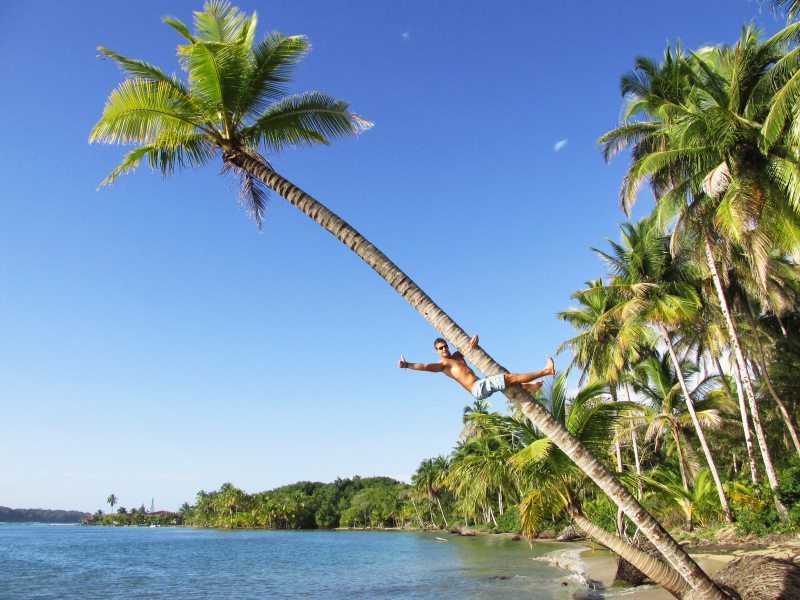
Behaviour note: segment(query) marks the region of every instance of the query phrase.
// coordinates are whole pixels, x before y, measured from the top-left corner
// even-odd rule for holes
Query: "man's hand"
[[[470,340],[468,346],[470,349],[474,349],[478,344],[478,336],[476,333]]]
[[[399,368],[408,368],[408,364],[409,364],[405,359],[403,355],[401,355],[398,365]]]

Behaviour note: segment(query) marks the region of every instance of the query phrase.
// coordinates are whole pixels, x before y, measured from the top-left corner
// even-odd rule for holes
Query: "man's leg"
[[[554,374],[555,372],[553,359],[548,354],[546,367],[540,371],[527,373],[511,373],[505,374],[505,381],[506,385],[525,384],[542,377]],[[531,389],[538,389],[539,386]]]

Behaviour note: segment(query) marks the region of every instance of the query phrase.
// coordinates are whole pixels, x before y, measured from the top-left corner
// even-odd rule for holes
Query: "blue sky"
[[[0,276],[0,506],[97,510],[113,491],[124,505],[171,509],[229,480],[250,493],[301,480],[331,481],[337,477],[385,475],[408,481],[420,460],[451,451],[469,395],[444,376],[397,370],[396,360],[433,361],[435,331],[349,250],[273,193],[262,233],[236,204],[236,186],[213,166],[165,180],[143,169],[98,192],[95,187],[122,157],[123,148],[87,144],[88,133],[121,75],[111,62],[96,57],[98,44],[174,71],[178,35],[159,18],[171,14],[188,23],[201,2],[141,0],[134,3],[33,1],[0,5],[6,28],[0,42],[4,88],[0,108],[5,116],[0,179],[3,183]],[[555,318],[585,281],[603,275],[603,265],[589,249],[617,236],[622,215],[615,200],[627,159],[605,165],[595,145],[596,138],[619,122],[619,79],[639,54],[658,58],[670,40],[691,49],[707,43],[734,43],[744,22],[755,19],[770,33],[781,25],[767,10],[748,0],[596,3],[485,1],[302,0],[259,2],[234,3],[259,15],[259,33],[308,34],[314,49],[298,69],[295,90],[317,89],[351,101],[353,110],[376,122],[361,138],[270,157],[277,170],[345,218],[396,262],[467,331],[480,333],[482,346],[511,371],[536,370],[572,330]],[[649,198],[642,196],[637,215],[650,208]]]

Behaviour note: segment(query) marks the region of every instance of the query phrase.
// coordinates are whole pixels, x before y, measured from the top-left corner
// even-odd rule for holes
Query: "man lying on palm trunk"
[[[539,371],[519,374],[513,373],[500,374],[485,378],[479,379],[468,365],[462,354],[458,351],[451,355],[447,342],[441,338],[437,338],[434,342],[435,350],[439,353],[441,360],[435,363],[414,363],[406,361],[402,354],[398,364],[398,368],[409,368],[415,370],[434,372],[441,372],[455,380],[471,393],[477,400],[482,400],[490,396],[495,392],[504,390],[509,385],[518,384],[528,391],[538,390],[542,385],[542,381],[530,383],[544,376],[551,375],[555,372],[553,359],[548,355],[546,367]],[[474,335],[470,340],[469,347],[474,348],[478,342],[478,336]]]

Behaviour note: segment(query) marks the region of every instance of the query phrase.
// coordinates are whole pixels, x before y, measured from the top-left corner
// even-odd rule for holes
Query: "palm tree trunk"
[[[637,476],[641,477],[642,475],[641,465],[639,455],[637,437],[636,432],[634,429],[631,433],[631,437],[632,445],[634,456],[635,468]],[[638,481],[637,499],[641,500],[643,493],[643,487],[641,481]]]
[[[625,531],[624,514],[620,508],[618,508],[617,513],[616,526],[618,535],[625,537]],[[624,467],[623,466],[621,450],[619,439],[615,437],[615,451],[618,473],[622,472]]]
[[[765,351],[760,336],[756,321],[751,310],[750,315],[751,324],[756,341],[759,353],[758,360],[758,365],[771,396],[775,400],[793,443],[796,451],[800,456],[800,439],[798,439],[798,434],[793,424],[785,404],[775,390],[767,369]]]
[[[658,326],[661,334],[668,348],[672,360],[675,367],[679,382],[693,423],[706,459],[716,486],[722,509],[728,523],[733,523],[733,517],[727,499],[717,468],[698,418],[680,366],[680,362],[665,326],[660,322]]]
[[[754,484],[758,484],[759,475],[757,463],[754,452],[745,399],[740,380],[737,375],[735,378],[737,389],[737,394],[746,449],[751,470],[751,478]],[[722,378],[725,375],[717,355],[713,354],[713,357],[717,370]],[[724,387],[730,398],[730,392],[726,380]]]
[[[682,437],[674,425],[672,425],[673,435],[676,446],[676,450],[678,454],[679,469],[682,481],[682,484],[687,497],[690,496],[689,484],[685,458],[681,438]],[[693,519],[691,507],[686,511],[686,531],[691,532],[693,529]]]
[[[731,316],[710,244],[707,237],[704,241],[704,248],[708,265],[726,324],[733,349],[739,374],[749,403],[755,431],[770,486],[774,492],[778,490],[778,482],[759,415],[757,403],[738,336]],[[784,522],[788,517],[788,512],[779,499],[777,494],[773,493],[774,502],[780,518]]]
[[[668,564],[646,553],[627,541],[612,534],[592,522],[577,511],[573,511],[572,518],[581,529],[594,540],[611,550],[630,563],[655,582],[663,587],[677,598],[682,598],[690,589],[679,573]]]
[[[483,373],[488,376],[508,372],[478,346],[474,348],[469,347],[470,336],[461,328],[401,270],[380,251],[340,217],[260,161],[242,152],[232,152],[225,156],[231,162],[259,179],[333,235],[354,252],[382,277],[434,327]],[[718,587],[685,551],[652,516],[638,503],[630,492],[573,436],[542,406],[518,385],[514,385],[503,392],[531,421],[617,504],[643,533],[686,580],[699,597],[722,600],[724,596]]]
[[[409,498],[411,501],[418,519],[419,525],[420,523],[420,528],[424,531],[425,529],[423,521],[421,518],[420,514],[415,502],[414,501],[413,496],[409,495]]]
[[[641,477],[642,473],[638,449],[637,437],[635,428],[632,428],[631,435],[632,447],[634,456],[635,468],[637,476]],[[637,494],[637,498],[640,502],[643,494],[643,487],[640,480],[637,485],[638,487]],[[628,402],[631,403],[632,399],[627,381],[624,385]]]
[[[437,496],[436,500],[440,510],[441,515],[442,515],[445,527],[446,528],[450,527],[449,526],[446,519],[445,515],[443,511],[441,503],[438,497]]]

